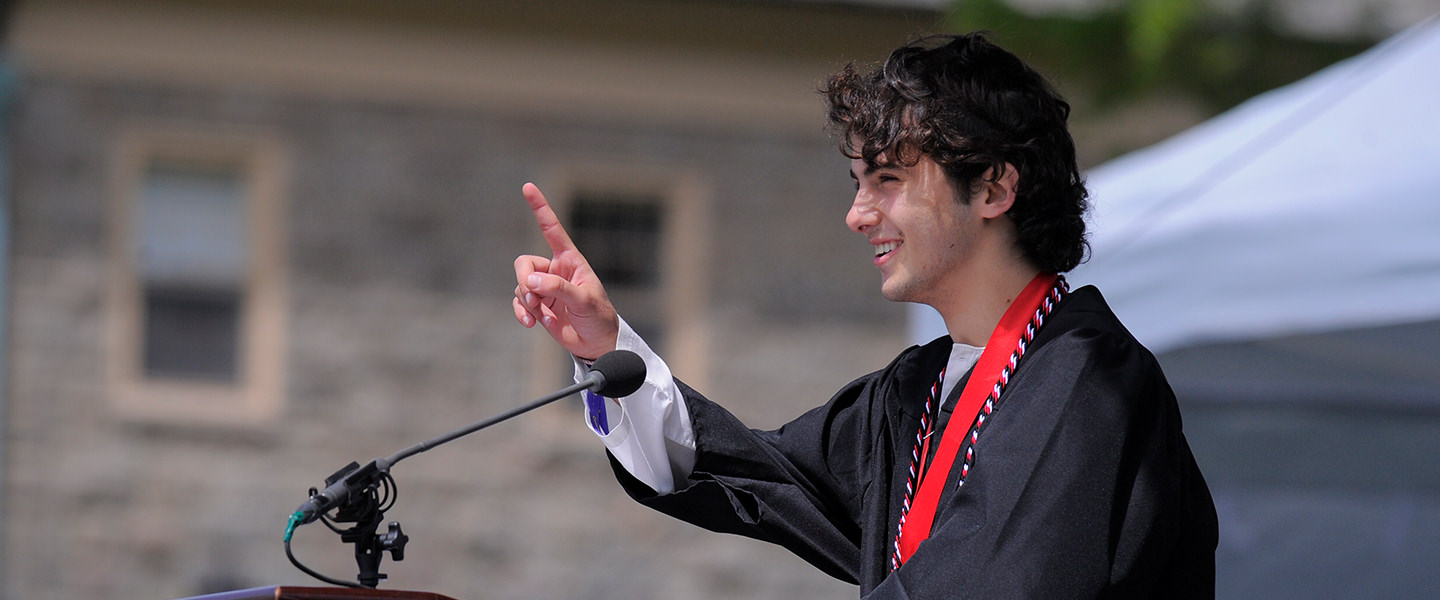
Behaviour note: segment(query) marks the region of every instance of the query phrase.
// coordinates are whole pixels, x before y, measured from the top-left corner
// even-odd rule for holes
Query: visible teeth
[[[875,256],[882,256],[894,250],[900,245],[899,242],[887,242],[875,246]]]

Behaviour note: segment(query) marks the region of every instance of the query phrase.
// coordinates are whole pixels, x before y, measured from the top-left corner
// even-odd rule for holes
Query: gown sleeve
[[[779,544],[833,577],[853,583],[857,581],[861,535],[859,523],[863,490],[870,484],[866,468],[872,439],[869,401],[874,373],[849,384],[828,402],[774,431],[751,430],[730,413],[683,384],[679,385],[691,415],[697,446],[696,461],[684,487],[669,494],[659,494],[636,481],[622,468],[614,469],[624,489],[640,503],[712,531],[737,534]]]

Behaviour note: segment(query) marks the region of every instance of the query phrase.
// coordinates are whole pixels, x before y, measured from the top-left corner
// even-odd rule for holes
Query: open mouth
[[[892,241],[879,244],[874,247],[875,251],[875,257],[878,258],[886,255],[893,251],[901,245],[901,243],[897,241]]]

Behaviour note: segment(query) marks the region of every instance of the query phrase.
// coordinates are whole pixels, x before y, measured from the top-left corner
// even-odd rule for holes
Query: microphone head
[[[616,350],[600,356],[590,368],[603,376],[603,383],[596,393],[604,397],[618,398],[630,395],[640,388],[645,379],[646,369],[644,361],[636,353],[626,350]]]

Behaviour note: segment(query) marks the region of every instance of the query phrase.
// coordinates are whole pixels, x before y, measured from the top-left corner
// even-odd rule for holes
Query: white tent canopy
[[[1214,119],[1159,144],[1094,168],[1087,177],[1095,208],[1091,223],[1092,258],[1068,277],[1073,285],[1096,283],[1133,334],[1158,353],[1191,345],[1440,319],[1440,21],[1433,19],[1297,83],[1263,94]],[[937,315],[922,306],[911,326],[917,341],[944,334]]]
[[[1267,93],[1165,142],[1100,166],[1087,174],[1094,201],[1092,259],[1070,276],[1073,284],[1096,282],[1133,332],[1155,351],[1212,341],[1230,341],[1440,318],[1440,21],[1434,20],[1398,35],[1363,54],[1289,86]]]

